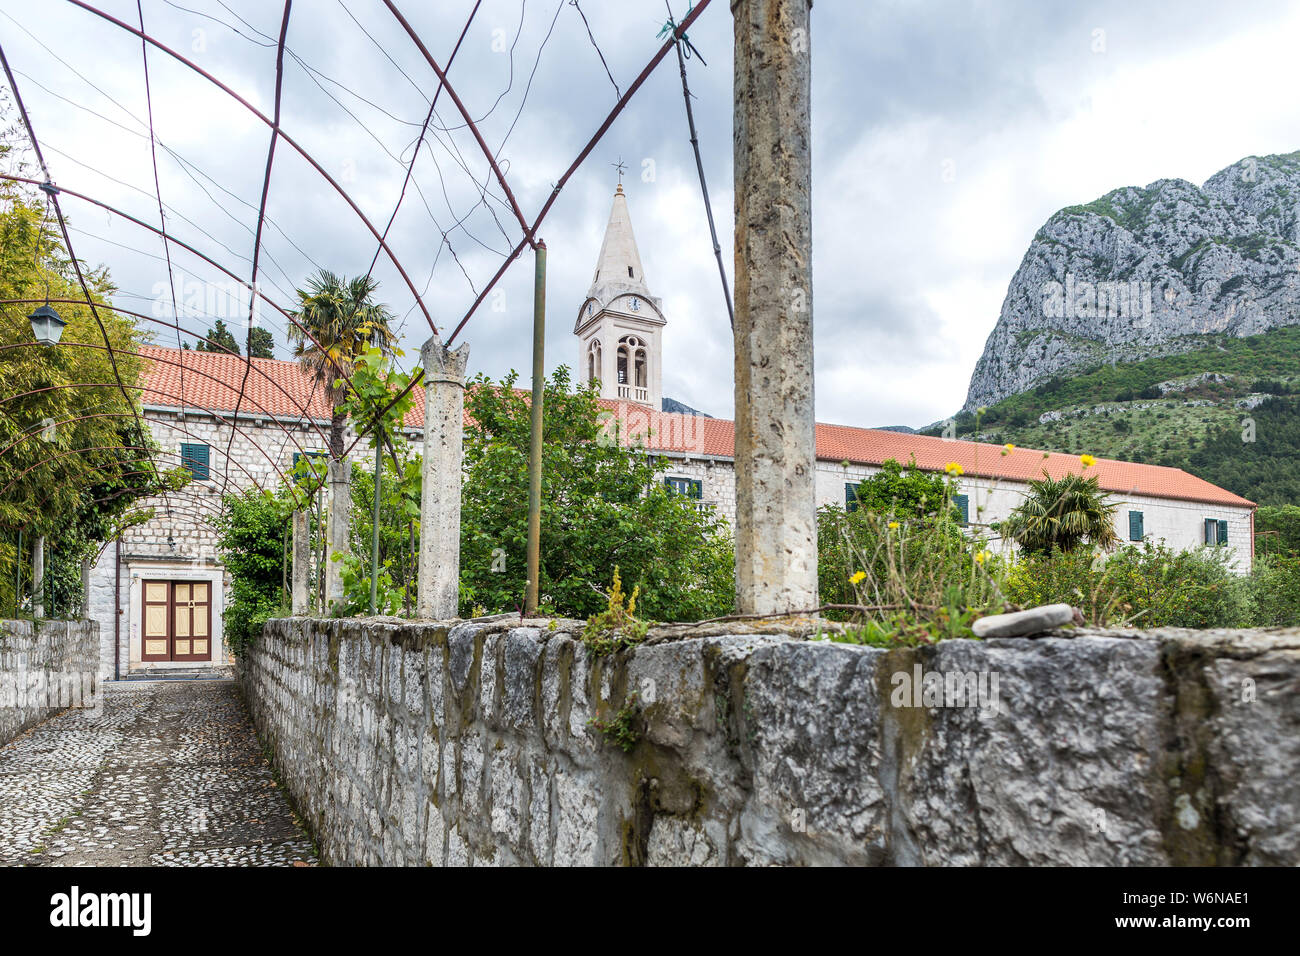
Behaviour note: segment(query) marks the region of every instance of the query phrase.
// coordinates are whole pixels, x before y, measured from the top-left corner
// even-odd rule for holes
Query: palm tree
[[[1071,551],[1086,543],[1108,550],[1116,546],[1120,539],[1114,528],[1114,515],[1119,505],[1109,502],[1107,495],[1100,489],[1096,475],[1085,479],[1081,474],[1069,473],[1057,481],[1044,472],[1043,480],[1030,480],[1030,492],[1001,525],[1002,532],[1015,541],[1022,551],[1031,554],[1047,554],[1054,550]]]
[[[331,404],[330,457],[337,460],[344,456],[343,439],[346,417],[339,407],[346,395],[345,376],[351,376],[354,360],[372,346],[388,350],[396,340],[390,326],[393,316],[386,307],[372,300],[379,283],[368,275],[348,279],[322,269],[308,279],[307,288],[297,290],[300,305],[293,317],[314,337],[315,342],[297,325],[289,327],[288,336],[300,364],[325,390]]]

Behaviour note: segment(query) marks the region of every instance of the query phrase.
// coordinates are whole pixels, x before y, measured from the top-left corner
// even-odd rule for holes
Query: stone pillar
[[[817,570],[811,249],[811,198],[809,0],[732,0],[734,27],[735,308],[735,372],[736,570],[737,612],[772,613],[817,607]]]
[[[350,515],[351,509],[350,462],[333,460],[328,463],[330,498],[326,532],[327,548],[325,563],[326,599],[326,610],[332,610],[343,599],[342,567],[341,560],[334,560],[335,555],[347,555],[350,551]]]
[[[309,604],[310,534],[308,513],[303,510],[294,510],[292,518],[292,562],[291,607],[293,616],[308,614]]]
[[[418,567],[417,610],[419,617],[444,620],[456,617],[458,609],[463,443],[464,385],[469,346],[463,343],[455,352],[445,347],[435,334],[423,347],[421,355],[426,396],[421,512],[421,534]]]
[[[89,620],[90,616],[91,573],[92,563],[89,558],[83,558],[81,569],[81,600],[80,619]]]
[[[32,600],[33,618],[42,619],[45,615],[44,595],[45,585],[45,538],[42,534],[34,539],[32,558],[33,565],[32,584]]]

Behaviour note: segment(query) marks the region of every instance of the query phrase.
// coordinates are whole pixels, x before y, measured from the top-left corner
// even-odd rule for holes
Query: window
[[[189,470],[194,480],[207,480],[210,476],[210,447],[205,444],[182,443],[180,447],[181,466]]]
[[[846,512],[851,512],[856,511],[858,507],[857,494],[858,484],[854,483],[845,483],[845,508]]]
[[[702,480],[677,477],[665,477],[664,483],[671,493],[681,494],[694,500],[702,499]]]
[[[960,524],[964,526],[969,524],[969,496],[965,494],[956,494],[953,499],[960,515]]]
[[[602,375],[602,354],[601,345],[599,339],[594,339],[589,347],[588,354],[589,372],[588,381],[592,382],[600,379]]]
[[[1128,515],[1129,521],[1129,541],[1142,541],[1144,537],[1144,514],[1140,511],[1129,511]]]
[[[310,473],[308,466],[304,465],[300,470],[299,465],[300,461],[304,458],[304,453],[300,452],[294,452],[292,458],[293,467],[292,472],[296,475],[302,476]],[[305,455],[313,465],[317,462],[325,458],[326,453],[322,451],[307,451]]]
[[[1207,545],[1220,546],[1228,544],[1228,522],[1224,519],[1205,518],[1204,523],[1204,543]]]
[[[617,380],[620,385],[632,384],[640,388],[646,388],[648,380],[648,365],[646,343],[635,336],[625,336],[620,339],[617,356]]]
[[[627,268],[628,270],[628,274],[629,278],[634,278],[633,267],[629,265]]]

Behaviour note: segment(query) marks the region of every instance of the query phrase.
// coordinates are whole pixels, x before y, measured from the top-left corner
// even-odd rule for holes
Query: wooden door
[[[146,581],[142,583],[143,605],[143,619],[142,628],[143,634],[142,657],[143,661],[166,661],[171,659],[171,634],[170,623],[171,587],[169,581]]]
[[[212,657],[211,642],[211,584],[205,581],[144,581],[143,587],[144,626],[142,661],[210,661]]]

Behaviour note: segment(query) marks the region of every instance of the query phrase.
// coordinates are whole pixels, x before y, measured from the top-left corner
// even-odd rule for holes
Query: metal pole
[[[383,444],[381,440],[380,422],[375,422],[375,466],[373,488],[372,531],[370,597],[370,612],[372,616],[377,615],[377,583],[379,562],[380,528],[380,499],[382,476],[382,458]]]
[[[21,579],[23,560],[23,531],[21,527],[18,531],[15,560],[14,610],[14,617],[18,618],[21,608]]]
[[[734,330],[734,311],[729,283],[726,274],[708,192],[691,103],[691,94],[688,87],[685,60],[682,49],[684,38],[676,41],[675,45],[678,58],[690,138],[693,149],[715,256],[717,262],[730,323]],[[669,12],[671,19],[671,6]]]
[[[527,580],[525,602],[525,614],[536,614],[539,600],[540,574],[540,521],[543,419],[545,311],[546,247],[544,242],[538,241],[535,254],[535,282],[533,342],[532,393],[530,415],[529,484],[527,539]]]

